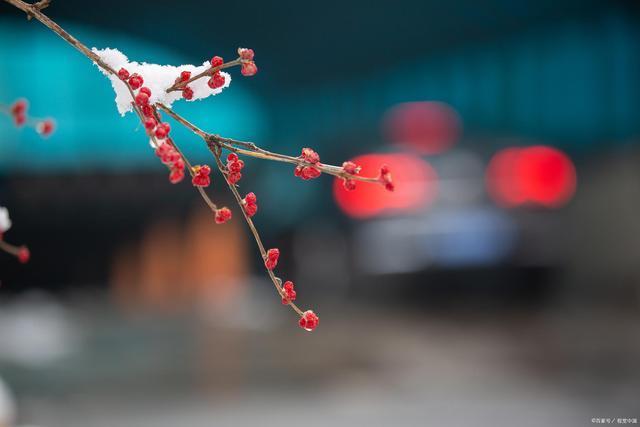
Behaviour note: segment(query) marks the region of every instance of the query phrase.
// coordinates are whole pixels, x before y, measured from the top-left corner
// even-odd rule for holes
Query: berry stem
[[[349,174],[341,167],[319,163],[313,164],[299,158],[268,151],[258,147],[255,143],[231,139],[214,134],[207,133],[162,103],[157,103],[156,106],[180,123],[204,139],[209,145],[213,144],[237,153],[248,156],[267,160],[283,162],[305,167],[313,167],[326,174],[332,175],[337,177],[365,182],[376,183],[379,181],[377,177],[368,177]]]
[[[234,197],[253,236],[264,262],[267,258],[267,252],[265,249],[258,231],[252,219],[247,214],[243,206],[242,197],[237,190],[236,186],[229,181],[226,169],[220,158],[221,156],[221,148],[218,146],[210,146],[210,149],[215,159],[218,169],[223,177]],[[285,298],[285,294],[282,288],[282,280],[275,276],[272,270],[266,269],[269,276],[273,283],[276,290],[281,298]],[[298,315],[302,317],[304,313],[296,304],[289,300],[288,304]]]
[[[2,239],[0,239],[0,250],[4,251],[12,255],[17,256],[18,256],[20,249],[20,247],[8,243]]]

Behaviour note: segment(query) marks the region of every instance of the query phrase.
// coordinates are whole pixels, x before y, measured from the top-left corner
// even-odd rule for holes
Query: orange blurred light
[[[391,192],[385,190],[383,186],[369,183],[358,182],[355,190],[351,191],[344,189],[342,179],[336,178],[334,182],[334,197],[341,210],[350,216],[358,218],[367,218],[390,212],[408,211],[427,206],[433,201],[437,192],[437,174],[429,163],[418,157],[405,154],[370,154],[357,157],[351,160],[362,167],[360,174],[364,176],[377,176],[381,165],[385,164],[389,166],[395,186],[395,191]]]
[[[576,186],[576,175],[575,168],[571,160],[566,154],[555,148],[546,146],[533,146],[525,148],[509,148],[501,150],[491,159],[487,171],[487,187],[490,195],[500,204],[506,207],[513,207],[528,204],[538,205],[551,208],[562,206],[570,200],[575,192]]]
[[[411,102],[399,104],[391,108],[386,114],[384,120],[385,131],[392,142],[415,150],[419,153],[428,155],[441,153],[455,144],[460,135],[461,121],[456,111],[446,104],[439,102],[426,101],[422,102]]]

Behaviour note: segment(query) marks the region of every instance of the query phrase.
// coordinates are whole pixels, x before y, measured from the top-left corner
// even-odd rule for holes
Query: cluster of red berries
[[[252,76],[256,74],[258,70],[257,66],[253,60],[254,56],[254,52],[252,49],[244,48],[238,48],[238,54],[242,61],[242,65],[241,72],[243,76]]]
[[[360,173],[361,167],[351,161],[347,161],[343,163],[342,167],[345,173],[352,175],[356,175]],[[355,190],[356,186],[356,181],[352,179],[345,178],[343,182],[344,188],[349,191]]]
[[[172,144],[170,139],[168,139],[161,143],[156,149],[155,153],[161,160],[168,167],[170,171],[169,179],[172,184],[176,184],[182,181],[184,177],[185,164],[182,158]]]
[[[27,122],[27,114],[28,104],[26,100],[20,99],[15,102],[10,108],[10,112],[14,122],[17,127],[24,126]],[[40,121],[36,124],[35,128],[38,133],[44,137],[47,137],[53,133],[55,126],[53,120],[49,119],[44,120]]]
[[[277,265],[280,253],[279,249],[275,248],[274,248],[267,250],[266,258],[264,263],[266,268],[269,270],[273,270]]]
[[[284,305],[288,304],[293,301],[295,301],[297,294],[294,288],[294,284],[290,281],[286,281],[282,287],[282,293],[283,291],[282,304]]]
[[[319,317],[311,310],[306,310],[303,314],[299,321],[299,326],[308,331],[312,331],[318,326],[319,322]]]
[[[383,165],[380,169],[380,174],[378,177],[379,182],[384,186],[386,190],[390,191],[394,191],[395,186],[394,185],[392,181],[392,179],[390,171],[387,165]]]
[[[232,218],[232,213],[230,209],[226,207],[222,207],[224,208],[217,209],[215,213],[215,222],[218,224],[222,224],[228,221]]]
[[[242,199],[242,204],[245,211],[248,217],[253,217],[257,213],[258,209],[257,200],[257,196],[252,191],[246,195],[244,199]]]
[[[181,72],[180,76],[176,79],[175,83],[188,82],[191,77],[191,72],[186,70]],[[182,93],[183,97],[187,100],[191,100],[193,97],[194,92],[193,92],[192,88],[188,86],[184,86],[182,89]]]
[[[213,73],[211,77],[208,81],[208,86],[212,89],[216,89],[222,87],[225,83],[225,77],[221,74],[219,69]],[[224,62],[223,58],[219,56],[214,56],[210,62],[212,67],[216,68],[222,66]]]
[[[299,322],[300,327],[308,331],[314,330],[319,325],[319,317],[311,310],[307,310],[302,315]],[[284,305],[289,304],[296,300],[297,294],[294,287],[294,283],[291,281],[286,281],[281,288],[282,302]],[[278,248],[272,248],[267,251],[265,262],[265,266],[268,270],[272,271],[277,265],[280,252]]]
[[[141,112],[144,118],[144,125],[146,130],[149,135],[153,135],[159,140],[155,153],[170,170],[169,181],[174,184],[181,182],[185,175],[185,163],[168,136],[171,130],[170,124],[166,122],[159,123],[156,119],[156,110],[150,103],[152,92],[148,87],[143,87],[144,81],[143,77],[135,73],[131,74],[125,68],[121,68],[118,72],[118,77],[128,85],[133,92],[138,91],[134,96],[135,103],[137,107]]]
[[[298,165],[294,170],[294,175],[304,180],[308,180],[317,178],[321,175],[321,171],[312,165],[319,165],[320,158],[317,152],[316,152],[310,148],[303,148],[301,154],[298,158],[306,162],[312,164],[307,166]]]
[[[13,104],[10,109],[11,114],[14,120],[15,125],[19,127],[25,125],[27,118],[26,114],[28,106],[27,101],[23,99],[20,99]]]
[[[194,175],[193,173],[192,183],[194,186],[201,187],[208,187],[211,181],[210,176],[211,170],[208,165],[203,165],[201,166],[194,166],[193,169]]]
[[[227,157],[227,165],[226,165],[228,172],[228,180],[231,184],[235,184],[240,180],[242,176],[241,172],[244,166],[244,161],[238,158],[238,155],[235,153],[230,153]]]

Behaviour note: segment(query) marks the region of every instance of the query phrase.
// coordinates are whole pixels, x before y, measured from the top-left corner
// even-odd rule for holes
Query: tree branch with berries
[[[313,180],[324,173],[342,179],[346,190],[354,190],[358,181],[383,186],[391,192],[394,188],[391,174],[387,166],[381,164],[379,176],[371,177],[360,176],[360,166],[349,161],[337,166],[321,163],[319,154],[310,148],[303,148],[299,157],[276,153],[261,148],[253,142],[241,141],[206,132],[173,110],[170,105],[177,100],[195,101],[219,93],[230,84],[231,76],[222,70],[240,66],[242,76],[249,77],[255,75],[258,70],[253,49],[239,48],[237,58],[227,62],[219,55],[200,66],[187,65],[178,67],[132,62],[120,52],[114,49],[90,49],[41,12],[50,2],[46,0],[31,4],[20,0],[4,0],[27,14],[28,19],[35,18],[62,38],[92,61],[110,79],[116,93],[116,102],[121,115],[133,111],[144,126],[156,155],[167,168],[170,182],[174,184],[180,183],[188,172],[192,184],[212,211],[214,221],[220,225],[228,221],[234,216],[228,207],[218,207],[207,194],[206,190],[211,184],[211,167],[207,165],[192,165],[171,136],[171,125],[161,117],[165,114],[200,137],[213,156],[215,165],[235,199],[256,243],[266,270],[283,304],[290,306],[299,317],[299,325],[304,329],[310,331],[318,327],[319,317],[311,310],[302,311],[295,303],[297,295],[293,281],[284,281],[274,273],[281,253],[277,248],[266,248],[252,219],[258,212],[257,196],[252,192],[241,196],[237,186],[242,177],[242,172],[245,165],[241,157],[251,157],[266,160],[288,163],[294,166],[293,175],[304,180]]]

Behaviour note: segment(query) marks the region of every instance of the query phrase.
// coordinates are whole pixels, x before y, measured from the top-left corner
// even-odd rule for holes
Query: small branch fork
[[[343,179],[347,182],[359,181],[386,185],[388,189],[392,189],[389,172],[377,177],[366,177],[358,175],[359,168],[348,171],[343,167],[322,164],[318,161],[311,162],[306,156],[295,157],[267,151],[250,142],[236,140],[209,133],[204,131],[162,103],[157,103],[152,106],[154,119],[161,124],[160,110],[203,139],[214,158],[219,171],[237,202],[265,263],[268,259],[268,253],[251,217],[245,210],[245,202],[238,191],[235,183],[230,180],[230,171],[222,161],[222,149],[239,155],[292,164],[298,169],[310,169],[314,178],[323,173]],[[20,0],[4,0],[8,3],[25,12],[29,19],[34,18],[50,29],[111,75],[118,76],[118,72],[105,63],[100,57],[41,12],[50,4],[50,0],[42,0],[36,3],[30,4]],[[189,83],[199,79],[212,76],[222,69],[239,66],[245,67],[253,62],[241,56],[237,59],[211,67],[201,73],[181,81],[177,80],[166,92],[180,91],[185,89]],[[199,166],[193,167],[172,138],[166,137],[162,143],[153,132],[147,131],[155,148],[168,142],[178,155],[195,181]],[[289,305],[301,318],[301,326],[305,327],[303,321],[306,314],[288,298],[281,279],[276,276],[270,268],[265,268],[276,290],[285,303]],[[145,124],[145,114],[136,101],[134,90],[127,81],[123,80],[131,96],[133,108],[141,122]],[[209,198],[202,186],[196,186],[201,196],[212,211],[217,214],[219,210],[215,203]]]

